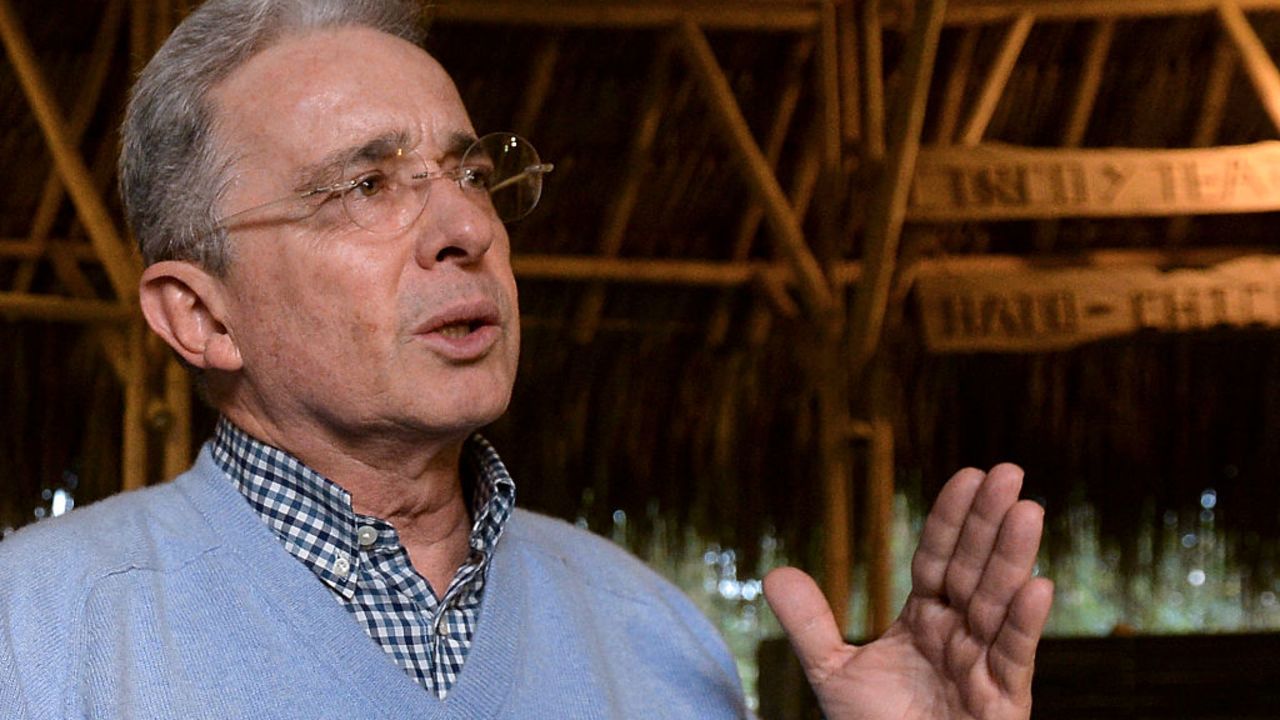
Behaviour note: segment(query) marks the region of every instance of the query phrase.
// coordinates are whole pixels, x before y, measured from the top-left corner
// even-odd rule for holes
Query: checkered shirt
[[[256,440],[224,418],[218,422],[212,449],[214,461],[233,479],[241,493],[293,556],[309,568],[395,662],[426,689],[443,699],[459,676],[474,635],[490,560],[514,504],[514,484],[494,449],[478,434],[467,441],[463,455],[463,479],[471,484],[473,525],[470,536],[470,554],[441,598],[414,568],[392,525],[378,518],[354,513],[349,493],[287,453]]]

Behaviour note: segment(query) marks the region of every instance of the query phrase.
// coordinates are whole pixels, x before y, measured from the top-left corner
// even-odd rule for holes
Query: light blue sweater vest
[[[287,553],[211,459],[206,446],[192,469],[171,483],[119,496],[27,528],[0,544],[0,719],[15,720],[78,718],[162,719],[481,718],[734,718],[747,716],[734,665],[713,627],[679,591],[611,543],[559,521],[517,510],[495,553],[475,639],[458,682],[443,702],[426,692],[395,665],[311,573]]]

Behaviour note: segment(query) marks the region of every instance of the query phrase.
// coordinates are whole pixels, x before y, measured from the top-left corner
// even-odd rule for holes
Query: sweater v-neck
[[[350,683],[350,691],[367,697],[372,707],[385,708],[384,718],[404,718],[411,709],[414,716],[436,720],[457,717],[493,717],[511,692],[521,647],[519,625],[525,611],[527,584],[521,580],[519,569],[499,542],[492,565],[475,637],[459,678],[444,700],[434,697],[398,667],[305,566],[292,557],[256,515],[225,474],[214,463],[207,448],[201,451],[193,470],[174,482],[202,515],[245,572],[244,576],[299,637],[299,658],[306,663],[308,654],[317,666]]]

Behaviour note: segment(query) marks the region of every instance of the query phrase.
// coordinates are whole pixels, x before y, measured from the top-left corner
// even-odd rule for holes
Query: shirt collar
[[[257,440],[224,417],[219,419],[212,444],[212,459],[226,472],[262,519],[274,531],[289,552],[306,565],[333,590],[349,598],[354,592],[357,575],[354,565],[359,559],[359,529],[373,519],[358,515],[352,507],[350,494],[341,486],[318,473],[287,452]],[[514,506],[515,484],[494,448],[477,433],[465,442],[461,467],[462,481],[468,485],[472,499],[470,545],[486,567]]]

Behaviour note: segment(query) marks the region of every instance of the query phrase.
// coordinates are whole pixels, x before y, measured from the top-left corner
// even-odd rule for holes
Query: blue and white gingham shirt
[[[459,676],[475,631],[490,560],[514,504],[515,485],[494,450],[482,437],[473,436],[464,447],[462,466],[464,482],[471,483],[473,525],[470,536],[471,553],[441,597],[414,568],[392,525],[378,518],[354,513],[349,493],[287,453],[256,440],[223,417],[217,425],[212,450],[214,460],[233,479],[242,494],[293,556],[307,566],[406,673],[442,700]]]

